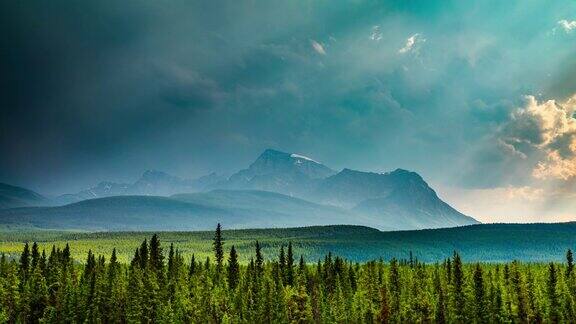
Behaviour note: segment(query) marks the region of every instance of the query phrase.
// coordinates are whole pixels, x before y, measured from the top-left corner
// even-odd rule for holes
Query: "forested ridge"
[[[254,229],[235,229],[222,231],[226,238],[226,254],[231,246],[235,246],[241,264],[247,264],[254,252],[254,241],[259,240],[265,260],[277,258],[279,248],[291,240],[295,253],[311,261],[322,259],[330,252],[347,260],[355,262],[365,262],[382,258],[386,260],[408,258],[410,250],[420,260],[428,263],[441,262],[455,250],[462,255],[464,262],[484,262],[499,263],[520,260],[527,262],[562,262],[565,258],[566,249],[576,247],[576,222],[549,224],[483,224],[460,227],[428,230],[383,232],[369,227],[340,225],[288,228]],[[155,232],[80,232],[55,230],[41,231],[22,228],[8,228],[0,226],[0,254],[5,253],[8,258],[18,258],[25,242],[37,242],[40,250],[50,251],[53,245],[62,249],[68,244],[72,245],[71,256],[76,260],[83,263],[89,250],[96,255],[103,255],[108,260],[111,256],[111,252],[115,247],[117,259],[121,263],[130,263],[135,250],[145,238],[150,238]],[[213,230],[192,232],[181,231],[175,232],[159,232],[166,248],[173,244],[188,263],[193,253],[198,260],[213,256]]]
[[[193,256],[188,260],[172,245],[163,247],[157,234],[144,241],[135,251],[130,263],[120,263],[114,249],[110,258],[88,252],[87,257],[79,262],[73,259],[70,246],[41,251],[37,243],[25,244],[19,258],[0,257],[0,322],[15,323],[301,323],[370,323],[404,323],[408,322],[451,323],[503,323],[576,322],[576,275],[574,271],[572,252],[568,249],[564,263],[464,263],[456,251],[442,262],[422,263],[410,254],[407,259],[375,260],[363,263],[353,263],[330,253],[320,260],[306,260],[295,253],[290,241],[281,246],[276,257],[264,259],[259,241],[253,243],[254,249],[247,264],[240,263],[236,247],[227,245],[219,225],[214,234],[212,257],[200,260]]]

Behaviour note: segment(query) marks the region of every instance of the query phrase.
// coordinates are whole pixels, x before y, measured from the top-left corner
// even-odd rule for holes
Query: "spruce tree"
[[[140,268],[145,270],[148,264],[149,253],[147,241],[145,238],[141,245],[139,251],[139,258]]]
[[[293,253],[292,244],[293,243],[289,242],[288,247],[286,263],[286,282],[289,286],[294,284],[294,257]]]
[[[40,261],[40,254],[38,246],[39,245],[35,242],[33,242],[31,253],[31,271],[34,271],[35,267],[36,268]]]
[[[61,262],[63,266],[64,270],[65,269],[72,266],[73,261],[71,255],[70,247],[68,243],[67,243],[65,247],[62,251],[61,256]]]
[[[453,269],[452,270],[453,306],[454,316],[456,322],[465,322],[465,305],[464,282],[464,273],[462,267],[462,262],[460,257],[458,253],[454,252],[452,264]]]
[[[526,295],[524,289],[524,283],[520,272],[519,265],[518,261],[512,261],[512,268],[511,281],[516,298],[516,313],[519,322],[527,322],[528,318],[526,300]]]
[[[228,283],[231,290],[233,290],[237,287],[240,275],[240,271],[239,269],[240,267],[238,261],[238,257],[234,245],[232,245],[228,261],[228,267],[227,271]]]
[[[190,278],[195,274],[197,265],[195,260],[195,256],[196,255],[192,254],[188,274]]]
[[[385,324],[389,323],[391,319],[390,318],[390,314],[389,301],[388,294],[386,286],[382,286],[380,289],[380,303],[379,312],[377,317],[378,323]]]
[[[553,323],[559,323],[559,307],[558,294],[556,288],[558,280],[557,275],[557,270],[553,262],[549,263],[547,284],[546,289],[548,300],[548,313],[549,321]]]
[[[156,273],[160,282],[162,279],[164,268],[163,255],[162,250],[158,236],[155,233],[150,240],[149,249],[149,263],[148,265],[152,271]],[[143,257],[143,255],[140,256]]]
[[[136,247],[134,255],[130,264],[131,268],[137,267],[141,268],[141,264],[140,249]]]
[[[255,251],[256,257],[255,264],[255,268],[257,275],[261,275],[263,271],[263,258],[260,245],[258,241],[256,241],[255,244]]]
[[[27,279],[29,271],[30,271],[30,251],[28,243],[25,243],[25,245],[22,254],[21,252],[20,260],[19,265],[20,263],[20,271],[22,280],[24,281]]]
[[[286,257],[284,249],[284,248],[283,244],[280,249],[279,258],[279,269],[282,276],[284,283],[286,280],[285,273],[286,275]]]
[[[473,278],[474,284],[474,301],[475,315],[477,322],[481,323],[486,322],[488,318],[487,314],[485,298],[485,288],[482,269],[479,263],[476,263],[474,270]]]
[[[401,309],[401,305],[400,298],[401,292],[400,279],[399,268],[397,260],[394,257],[390,262],[390,267],[389,282],[391,297],[391,313],[394,318],[394,322],[398,322]]]
[[[222,267],[224,255],[223,246],[223,240],[221,230],[221,225],[222,224],[218,223],[216,229],[213,243],[213,247],[215,256],[216,266],[216,270],[219,274],[222,270]]]
[[[566,271],[566,276],[569,277],[573,271],[574,266],[573,259],[573,254],[570,248],[567,252],[566,255],[567,266]]]

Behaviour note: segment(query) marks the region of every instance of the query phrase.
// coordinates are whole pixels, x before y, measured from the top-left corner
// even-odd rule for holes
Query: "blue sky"
[[[267,147],[308,155],[336,169],[347,167],[360,170],[385,171],[399,167],[417,171],[456,207],[484,221],[552,221],[576,219],[575,204],[576,149],[574,112],[576,88],[576,1],[495,1],[151,1],[108,1],[3,2],[0,6],[0,42],[2,51],[0,84],[2,88],[0,119],[0,181],[23,185],[47,193],[73,192],[102,180],[130,181],[145,169],[158,169],[188,178],[213,171],[230,173],[244,166]]]

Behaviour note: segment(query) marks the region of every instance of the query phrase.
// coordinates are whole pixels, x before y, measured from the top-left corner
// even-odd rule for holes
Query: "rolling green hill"
[[[372,228],[357,226],[318,226],[301,228],[225,230],[226,250],[233,244],[238,248],[241,260],[245,261],[253,255],[254,241],[259,240],[263,248],[264,255],[269,258],[275,257],[280,245],[292,242],[297,256],[301,254],[311,263],[329,252],[336,254],[355,261],[364,261],[374,259],[407,258],[411,250],[418,259],[428,262],[438,261],[450,256],[454,250],[460,251],[466,261],[500,262],[517,259],[524,261],[538,261],[563,260],[567,248],[576,249],[576,222],[553,224],[482,224],[455,228],[409,231],[382,232]],[[109,255],[113,247],[117,247],[121,261],[128,261],[136,248],[144,238],[150,237],[151,232],[113,232],[79,233],[44,231],[2,231],[0,235],[0,251],[15,255],[22,249],[22,242],[35,240],[41,242],[41,247],[50,248],[52,244],[63,246],[68,242],[72,244],[74,256],[78,260],[83,260],[89,248],[98,254]],[[172,242],[188,259],[193,252],[197,258],[212,257],[212,230],[199,232],[161,232],[160,237],[165,247]]]

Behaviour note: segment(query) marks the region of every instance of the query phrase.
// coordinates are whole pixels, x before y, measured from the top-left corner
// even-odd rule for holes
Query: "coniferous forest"
[[[294,254],[290,241],[280,248],[276,259],[264,260],[259,242],[254,242],[254,252],[247,264],[240,264],[238,254],[234,246],[227,247],[219,225],[214,236],[212,258],[186,260],[174,246],[162,246],[159,236],[154,235],[139,246],[129,264],[118,263],[114,249],[109,260],[89,252],[85,260],[72,260],[70,246],[40,251],[37,244],[25,244],[19,259],[9,259],[3,255],[0,261],[0,322],[5,323],[414,323],[551,323],[576,321],[576,280],[572,252],[568,249],[565,263],[524,263],[517,261],[499,264],[464,263],[457,252],[443,261],[432,264],[420,262],[411,255],[407,259],[378,260],[362,263],[353,263],[331,254],[326,255],[323,260],[307,260]]]

